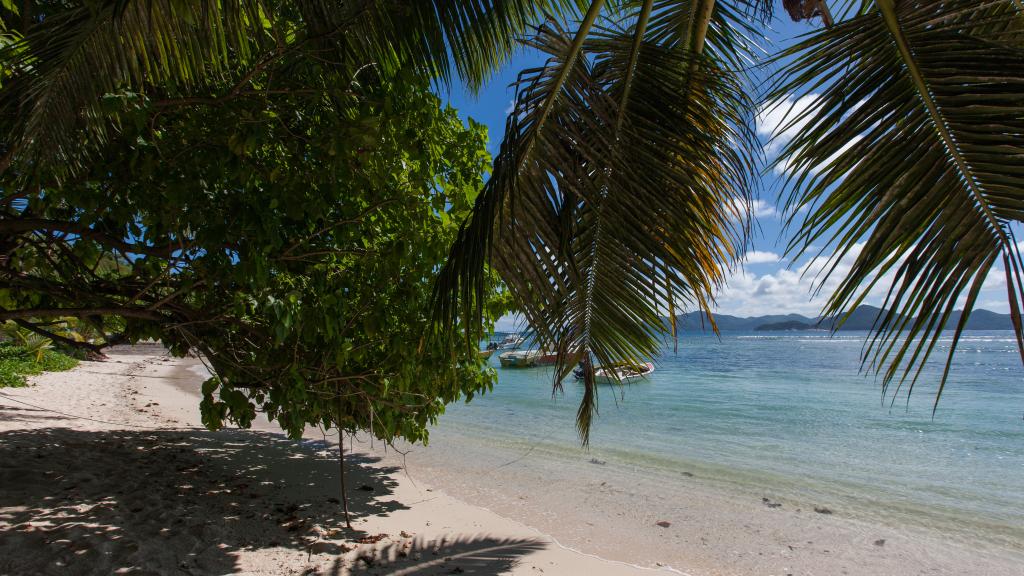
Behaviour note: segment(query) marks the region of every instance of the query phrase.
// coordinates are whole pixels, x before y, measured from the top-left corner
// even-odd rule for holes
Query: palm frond
[[[1021,311],[1022,261],[1010,224],[1024,218],[1024,171],[1013,169],[1024,160],[1024,54],[1018,46],[1022,12],[1007,0],[954,0],[937,3],[877,1],[876,8],[820,32],[785,54],[794,60],[770,99],[816,94],[811,107],[793,119],[807,123],[785,148],[782,160],[792,171],[787,209],[792,223],[802,209],[807,211],[789,251],[798,256],[823,240],[835,249],[821,279],[834,275],[844,257],[854,260],[828,301],[823,313],[845,317],[877,286],[887,287],[878,329],[865,346],[864,363],[882,376],[884,394],[891,383],[909,382],[908,396],[955,308],[963,307],[936,399],[938,403],[959,337],[986,278],[1000,259],[1005,264],[1011,312],[1018,319]],[[1019,321],[1015,324],[1019,343],[1023,343]]]
[[[753,67],[758,59],[764,55],[765,36],[758,25],[759,3],[747,0],[715,1],[702,51],[720,68],[737,72]],[[686,37],[692,27],[693,9],[700,4],[700,0],[656,0],[647,41],[667,48],[690,49]]]
[[[451,73],[441,67],[451,60],[459,77],[473,90],[477,90],[488,77],[503,65],[519,47],[519,42],[528,31],[546,18],[561,21],[578,18],[589,3],[579,0],[553,0],[540,2],[533,0],[434,0],[430,2],[406,2],[413,18],[405,20],[420,29],[420,33],[405,31],[391,36],[385,40],[393,42],[395,38],[422,38],[426,45],[425,53],[412,61],[434,63],[438,66],[436,76],[447,80],[452,77]]]
[[[456,314],[474,314],[465,307],[479,301],[484,264],[489,261],[512,292],[541,345],[558,352],[555,386],[581,360],[585,367],[585,391],[576,422],[585,445],[598,400],[592,377],[593,363],[638,362],[658,353],[663,333],[661,314],[671,301],[710,312],[714,294],[746,240],[746,221],[736,208],[749,200],[754,159],[748,116],[753,107],[736,75],[721,67],[713,56],[682,49],[678,40],[663,44],[637,37],[636,28],[645,24],[643,3],[628,29],[599,25],[587,37],[580,55],[577,48],[586,24],[572,36],[552,25],[543,28],[531,44],[551,56],[547,66],[525,72],[519,80],[515,109],[508,120],[505,139],[492,176],[461,233],[437,287],[439,316],[452,324]],[[661,17],[654,2],[647,11],[651,22]],[[718,30],[710,29],[708,42],[720,40]]]
[[[332,64],[354,71],[371,64],[386,76],[412,70],[449,83],[456,74],[474,89],[513,54],[518,38],[545,17],[573,18],[580,3],[572,0],[435,0],[430,2],[405,0],[284,0],[270,4],[256,0],[206,0],[186,3],[173,0],[104,0],[50,14],[40,13],[24,37],[0,48],[0,63],[15,76],[6,84],[0,106],[6,145],[31,162],[45,161],[53,169],[74,169],[87,161],[81,142],[100,147],[118,119],[102,107],[104,96],[122,92],[214,96],[217,88],[245,79],[268,60],[302,48],[324,65]]]
[[[94,147],[105,143],[109,120],[102,110],[102,96],[124,90],[143,90],[147,85],[160,84],[187,89],[212,78],[224,78],[228,70],[244,67],[260,44],[267,42],[265,26],[267,19],[257,0],[225,0],[214,2],[186,3],[169,0],[154,0],[147,2],[98,2],[39,16],[38,20],[20,40],[0,48],[0,61],[13,75],[0,100],[7,146],[17,148],[20,155],[39,161],[45,158],[52,167],[74,167],[82,162],[82,142]]]

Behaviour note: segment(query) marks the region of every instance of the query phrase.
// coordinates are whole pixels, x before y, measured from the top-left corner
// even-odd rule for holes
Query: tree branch
[[[49,331],[43,328],[38,325],[23,319],[17,318],[12,320],[15,324],[51,340],[71,347],[84,349],[93,354],[100,354],[101,346],[93,344],[89,342],[74,340]]]
[[[149,246],[132,243],[108,234],[78,223],[34,218],[14,219],[2,218],[0,222],[0,235],[9,235],[37,231],[63,232],[77,235],[84,239],[93,240],[102,244],[116,248],[125,252],[163,257],[172,258],[175,252],[182,251],[189,247],[182,244],[169,244],[165,246]]]
[[[8,310],[0,311],[0,321],[35,318],[58,317],[78,317],[112,315],[121,316],[127,318],[133,318],[158,321],[167,320],[167,317],[158,313],[144,309],[117,307],[102,307],[98,308],[51,308]]]

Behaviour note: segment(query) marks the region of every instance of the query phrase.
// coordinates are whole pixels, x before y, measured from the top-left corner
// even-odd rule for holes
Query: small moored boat
[[[630,383],[645,378],[654,371],[654,365],[650,362],[638,364],[636,363],[622,363],[609,366],[600,366],[595,369],[595,383],[600,384],[609,384]],[[574,370],[574,374],[578,380],[583,380],[583,374],[582,367]]]
[[[501,353],[498,357],[502,367],[511,368],[526,368],[538,366],[542,366],[554,364],[556,359],[556,354],[540,350],[518,350]]]
[[[507,335],[500,343],[496,343],[499,349],[503,349],[510,348],[514,349],[519,347],[525,342],[525,338],[516,333],[512,333]]]
[[[498,343],[494,342],[489,342],[486,349],[478,351],[481,358],[488,359],[493,353],[499,349]]]

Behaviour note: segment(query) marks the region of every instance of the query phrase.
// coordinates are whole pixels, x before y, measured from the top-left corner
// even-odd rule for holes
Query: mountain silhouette
[[[836,318],[818,317],[811,318],[798,314],[789,314],[740,317],[724,314],[715,314],[714,318],[719,331],[782,331],[805,330],[831,330],[836,322]],[[1013,330],[1010,314],[1001,314],[982,309],[972,311],[965,327],[966,330]],[[884,310],[871,305],[861,305],[852,312],[839,328],[840,331],[871,330]],[[703,312],[692,312],[677,316],[677,328],[682,332],[712,332],[711,323]],[[951,314],[946,324],[945,329],[955,329],[960,319],[962,312],[958,310]]]

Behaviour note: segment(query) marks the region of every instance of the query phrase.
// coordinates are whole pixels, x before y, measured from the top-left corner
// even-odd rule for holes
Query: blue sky
[[[848,267],[853,256],[846,257],[820,295],[814,296],[814,273],[824,265],[828,255],[818,259],[804,258],[794,262],[782,257],[790,237],[780,218],[778,192],[781,187],[781,171],[772,170],[762,176],[761,196],[752,207],[757,223],[753,244],[745,262],[733,272],[726,287],[718,296],[717,312],[727,314],[746,316],[795,312],[815,317],[820,311],[829,287],[835,285],[844,267]],[[522,52],[475,96],[456,86],[447,97],[451,105],[458,109],[462,117],[471,117],[489,127],[491,154],[496,154],[504,131],[505,119],[514,95],[512,85],[519,70],[528,67],[542,65],[543,59],[535,53]],[[759,115],[758,134],[766,146],[766,153],[771,161],[785,138],[785,134],[768,141],[791,105],[800,108],[802,101],[795,99]],[[798,35],[812,31],[817,24],[792,23],[784,11],[779,10],[767,35],[775,50]],[[991,274],[981,295],[978,307],[1000,312],[1007,312],[1004,274],[1001,268]],[[877,305],[889,284],[883,281],[866,302]],[[505,319],[499,325],[498,330],[511,328],[511,320]]]

